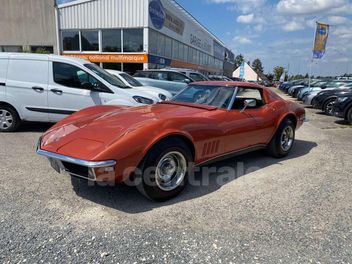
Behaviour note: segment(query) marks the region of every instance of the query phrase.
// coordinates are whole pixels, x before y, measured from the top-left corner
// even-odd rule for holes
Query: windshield
[[[232,98],[235,91],[235,87],[216,86],[196,85],[190,85],[180,93],[173,98],[172,101],[177,102],[189,103],[198,104],[217,107],[226,109],[228,108]]]
[[[131,86],[136,87],[140,87],[144,85],[142,84],[137,80],[128,74],[124,73],[121,73],[120,76],[128,82]]]
[[[320,87],[327,84],[327,82],[322,81],[318,81],[320,82],[317,82],[310,86],[316,87]]]
[[[332,82],[330,83],[329,83],[326,85],[328,89],[329,88],[337,88],[344,85],[346,83],[340,82]]]
[[[131,88],[127,86],[121,81],[114,76],[98,66],[94,64],[85,64],[84,66],[92,71],[100,77],[106,81],[110,84],[121,88]]]

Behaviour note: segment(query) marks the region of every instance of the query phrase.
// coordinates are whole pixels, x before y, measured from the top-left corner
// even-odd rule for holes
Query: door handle
[[[64,94],[63,93],[63,91],[61,90],[55,89],[51,89],[51,93],[52,92],[58,95]]]
[[[43,92],[44,90],[44,88],[36,86],[32,87],[33,90],[37,92]]]
[[[6,83],[2,83],[1,81],[0,86],[6,86]]]

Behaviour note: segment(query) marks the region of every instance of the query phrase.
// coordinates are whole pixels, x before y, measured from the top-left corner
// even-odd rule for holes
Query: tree
[[[235,69],[236,69],[241,66],[241,65],[245,60],[242,54],[240,54],[236,56],[235,61]]]
[[[262,73],[264,72],[264,68],[263,68],[261,60],[257,58],[257,59],[254,60],[252,64],[252,66],[253,70],[257,72],[258,73]]]
[[[278,66],[274,68],[273,73],[274,71],[275,80],[278,80],[276,81],[280,80],[280,78],[284,72],[285,71],[284,67]]]
[[[274,79],[274,74],[269,73],[267,74],[266,75],[266,76],[271,83]]]

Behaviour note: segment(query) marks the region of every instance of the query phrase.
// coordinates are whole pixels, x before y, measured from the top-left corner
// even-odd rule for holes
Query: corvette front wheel
[[[187,145],[181,140],[176,138],[171,140],[165,140],[160,142],[151,149],[140,166],[140,171],[136,173],[136,184],[137,188],[143,195],[152,200],[157,201],[165,201],[176,196],[184,189],[187,179],[189,165],[192,160],[192,155]]]
[[[268,147],[268,150],[271,155],[277,158],[281,158],[287,156],[288,154],[291,150],[293,146],[295,139],[295,126],[293,122],[289,119],[285,119],[280,125],[276,133],[270,143]]]

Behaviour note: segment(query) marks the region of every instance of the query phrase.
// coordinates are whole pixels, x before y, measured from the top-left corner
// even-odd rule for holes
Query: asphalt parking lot
[[[0,233],[0,263],[34,262],[57,263],[83,262],[89,263],[259,263],[352,263],[352,128],[333,117],[325,116],[312,109],[307,109],[308,122],[296,133],[297,140],[292,152],[287,158],[279,160],[268,157],[263,150],[214,164],[209,173],[198,177],[200,184],[189,187],[177,198],[165,203],[154,203],[145,199],[134,188],[125,186],[105,187],[89,186],[83,181],[70,179],[53,171],[45,159],[36,155],[35,150],[38,138],[49,126],[28,123],[18,133],[0,134]],[[225,181],[221,174],[222,167],[231,167],[235,173]]]

